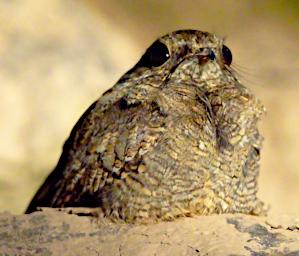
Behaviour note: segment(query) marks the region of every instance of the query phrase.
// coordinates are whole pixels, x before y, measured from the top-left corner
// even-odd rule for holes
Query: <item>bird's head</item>
[[[212,86],[215,79],[236,79],[232,73],[230,67],[232,60],[232,55],[230,49],[224,45],[224,40],[212,34],[195,30],[180,30],[168,34],[158,39],[149,47],[135,66],[130,70],[119,80],[118,84],[145,84],[157,87],[161,86],[169,81],[174,80],[177,82],[189,80],[196,84],[203,87]]]

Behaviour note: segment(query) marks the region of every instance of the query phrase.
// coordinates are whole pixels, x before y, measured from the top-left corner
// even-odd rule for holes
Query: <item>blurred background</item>
[[[0,196],[0,211],[7,210],[17,214],[23,212],[31,198],[45,178],[54,167],[61,153],[62,146],[73,126],[85,109],[107,89],[111,87],[122,74],[135,64],[146,48],[159,36],[177,29],[190,28],[212,32],[226,38],[226,43],[233,52],[234,66],[244,84],[250,88],[263,102],[268,112],[260,125],[265,141],[262,156],[259,184],[259,196],[271,206],[271,213],[299,214],[299,85],[298,81],[299,67],[299,5],[297,0],[248,1],[212,0],[189,1],[167,0],[136,1],[122,0],[99,1],[93,0],[0,0]]]

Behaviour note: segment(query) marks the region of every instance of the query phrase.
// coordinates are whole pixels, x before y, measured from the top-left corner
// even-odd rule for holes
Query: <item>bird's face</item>
[[[228,82],[228,80],[237,80],[229,67],[232,61],[232,54],[228,47],[223,44],[223,40],[210,33],[193,30],[181,30],[166,35],[160,38],[150,46],[136,65],[120,79],[119,83],[142,84],[146,84],[155,87],[159,87],[173,81],[185,83],[187,82],[203,88],[212,87],[216,84],[215,81],[220,82]]]
[[[248,99],[246,103],[242,103],[244,108],[258,109],[260,113],[264,112],[263,108],[246,87],[241,84],[231,66],[232,60],[232,54],[229,48],[224,45],[224,40],[211,33],[194,30],[180,30],[168,34],[158,39],[149,47],[135,66],[124,75],[120,79],[117,83],[102,96],[98,102],[99,108],[103,111],[121,99],[125,100],[127,105],[133,105],[141,102],[152,101],[154,96],[163,93],[168,97],[172,97],[177,99],[175,107],[180,103],[184,103],[181,96],[194,97],[205,97],[217,91],[218,95],[225,98],[230,94],[230,98],[237,97],[241,97]]]

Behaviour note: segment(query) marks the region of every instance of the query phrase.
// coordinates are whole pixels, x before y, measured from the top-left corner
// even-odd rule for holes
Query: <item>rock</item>
[[[292,256],[299,255],[299,221],[291,217],[283,217],[283,223],[279,225],[279,218],[271,217],[258,217],[238,214],[232,215],[225,215],[200,216],[179,219],[173,222],[164,222],[148,225],[137,225],[117,224],[86,216],[80,216],[51,209],[27,215],[15,215],[5,212],[0,214],[0,255],[86,255],[90,256],[97,255],[178,255],[285,255]]]

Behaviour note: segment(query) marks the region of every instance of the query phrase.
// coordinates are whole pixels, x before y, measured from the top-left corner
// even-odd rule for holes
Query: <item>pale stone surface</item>
[[[172,255],[287,255],[291,256],[299,255],[299,222],[291,217],[284,217],[280,226],[278,218],[271,217],[265,218],[243,215],[224,215],[202,216],[191,218],[183,218],[173,222],[164,222],[148,225],[132,225],[104,223],[91,217],[73,215],[51,210],[38,212],[28,215],[13,215],[6,212],[0,214],[0,255],[86,255],[90,256],[97,255]],[[271,222],[275,223],[272,227]]]

